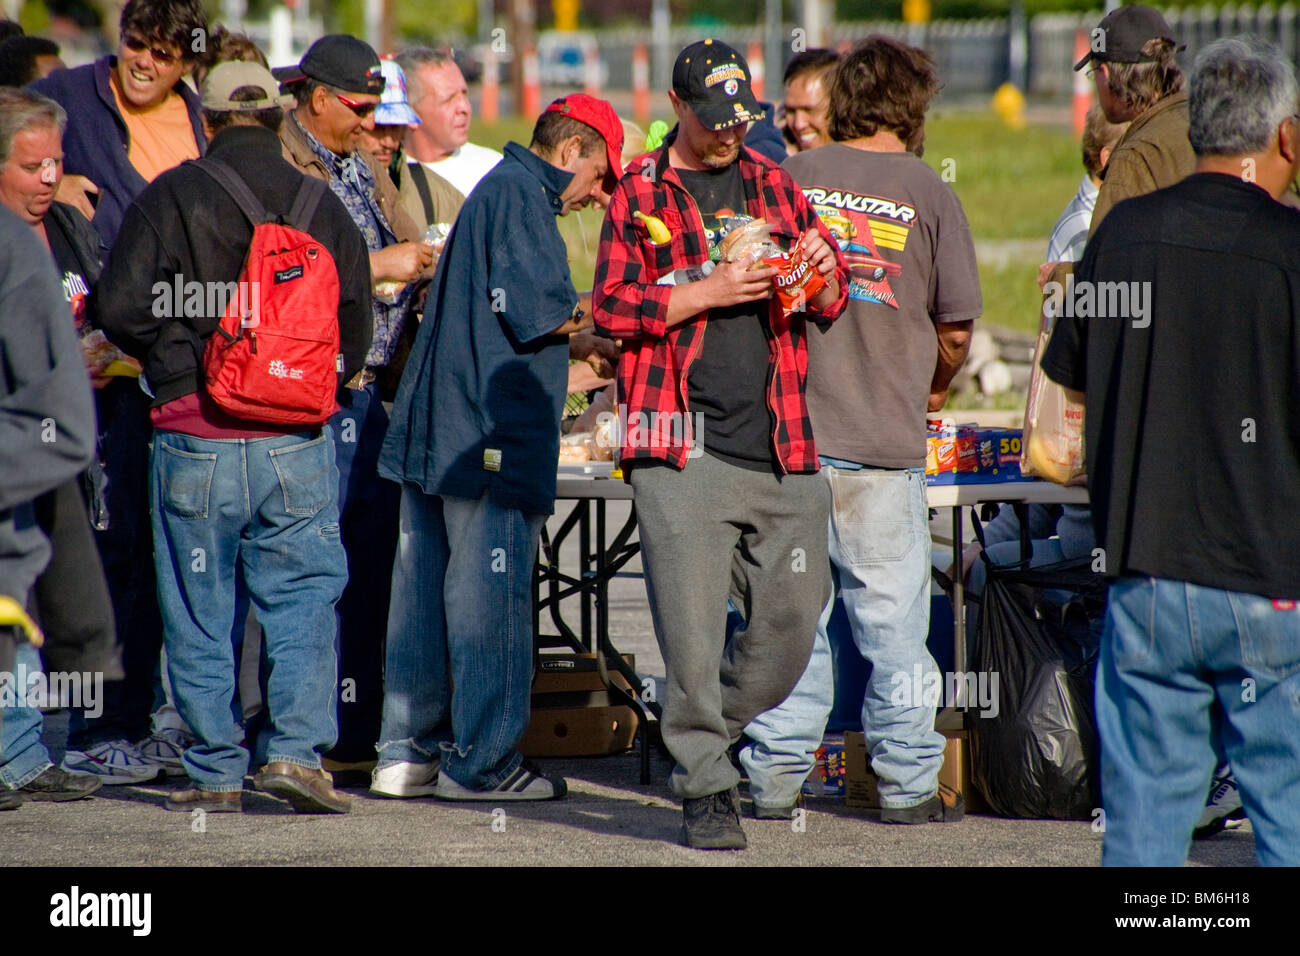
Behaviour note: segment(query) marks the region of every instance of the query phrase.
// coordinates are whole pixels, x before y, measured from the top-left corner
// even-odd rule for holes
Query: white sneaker
[[[434,796],[444,800],[460,801],[550,800],[562,798],[567,792],[567,784],[562,777],[546,777],[532,761],[525,760],[520,767],[496,788],[489,790],[471,790],[459,784],[446,774],[439,775]]]
[[[1245,820],[1245,814],[1238,786],[1229,767],[1220,767],[1212,781],[1211,790],[1201,816],[1193,832],[1194,839],[1203,839],[1213,836],[1225,829],[1241,827]]]
[[[380,768],[376,767],[372,772],[372,780],[369,790],[372,794],[385,797],[404,798],[434,795],[439,777],[440,760],[436,758],[432,761],[425,763],[401,762]]]
[[[67,751],[62,765],[66,772],[96,776],[105,785],[127,785],[151,782],[163,772],[162,765],[146,757],[132,744],[125,740],[115,740],[102,743],[85,751]]]
[[[167,776],[185,776],[185,770],[181,759],[184,753],[194,742],[194,738],[177,729],[166,729],[159,731],[154,731],[136,746],[143,759],[160,765]]]

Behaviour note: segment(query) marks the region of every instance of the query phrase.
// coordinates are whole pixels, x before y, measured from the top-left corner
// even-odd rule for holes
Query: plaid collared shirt
[[[618,374],[622,435],[621,460],[658,459],[683,468],[693,445],[688,402],[688,372],[698,354],[708,318],[708,311],[669,330],[665,323],[672,285],[657,283],[677,270],[699,266],[710,258],[701,212],[668,161],[671,136],[660,149],[631,161],[613,194],[602,229],[593,293],[593,319],[598,329],[623,342]],[[785,318],[775,294],[769,301],[769,364],[768,402],[774,416],[773,446],[782,469],[788,473],[812,473],[819,468],[805,396],[807,357],[805,313],[796,312]],[[767,219],[780,246],[788,249],[805,231],[816,228],[836,252],[839,298],[826,310],[808,309],[829,323],[843,312],[849,286],[848,270],[835,242],[788,173],[761,155],[742,147],[739,162],[748,215]],[[660,218],[672,234],[671,242],[653,245],[643,222],[632,216],[637,211]]]

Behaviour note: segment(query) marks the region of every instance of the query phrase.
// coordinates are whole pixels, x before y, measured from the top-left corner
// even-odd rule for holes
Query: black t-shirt
[[[1300,214],[1274,201],[1262,188],[1225,174],[1196,174],[1171,187],[1117,204],[1087,246],[1073,286],[1074,317],[1060,318],[1041,364],[1049,378],[1086,394],[1085,433],[1088,480],[1098,537],[1109,573],[1153,576],[1281,599],[1300,599],[1300,425],[1294,399],[1300,392]],[[1092,290],[1091,317],[1079,317],[1086,289]]]
[[[774,468],[775,457],[772,442],[773,422],[767,396],[770,370],[766,299],[727,308],[710,310],[698,355],[691,364],[688,376],[689,410],[703,415],[702,443],[706,451],[731,464],[753,470],[768,471]],[[746,207],[743,184],[738,163],[722,169],[700,171],[676,170],[701,212],[711,252],[720,240],[718,219],[731,215],[744,215]]]
[[[59,274],[63,293],[73,314],[76,329],[80,336],[85,336],[90,330],[86,313],[86,301],[89,294],[89,287],[80,262],[75,251],[61,230],[52,220],[46,219],[46,234],[52,256]]]

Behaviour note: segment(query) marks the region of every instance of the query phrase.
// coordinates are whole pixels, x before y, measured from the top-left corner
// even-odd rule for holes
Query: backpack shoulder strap
[[[328,185],[323,181],[314,177],[304,175],[286,220],[288,224],[304,232],[309,232],[308,227],[319,203],[329,189]]]
[[[201,159],[191,161],[194,166],[202,170],[217,182],[230,196],[243,213],[255,227],[269,220],[265,208],[248,187],[242,178],[225,162],[214,157],[208,156]]]
[[[408,170],[420,196],[424,211],[426,222],[431,223],[435,221],[435,207],[425,168],[417,161],[408,163]]]

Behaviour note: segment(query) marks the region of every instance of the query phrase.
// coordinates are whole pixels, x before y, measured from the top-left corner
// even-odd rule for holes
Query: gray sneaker
[[[699,798],[688,798],[683,801],[683,825],[680,840],[683,845],[696,849],[713,850],[734,850],[747,848],[747,839],[740,822],[738,788],[734,787],[729,790]]]

